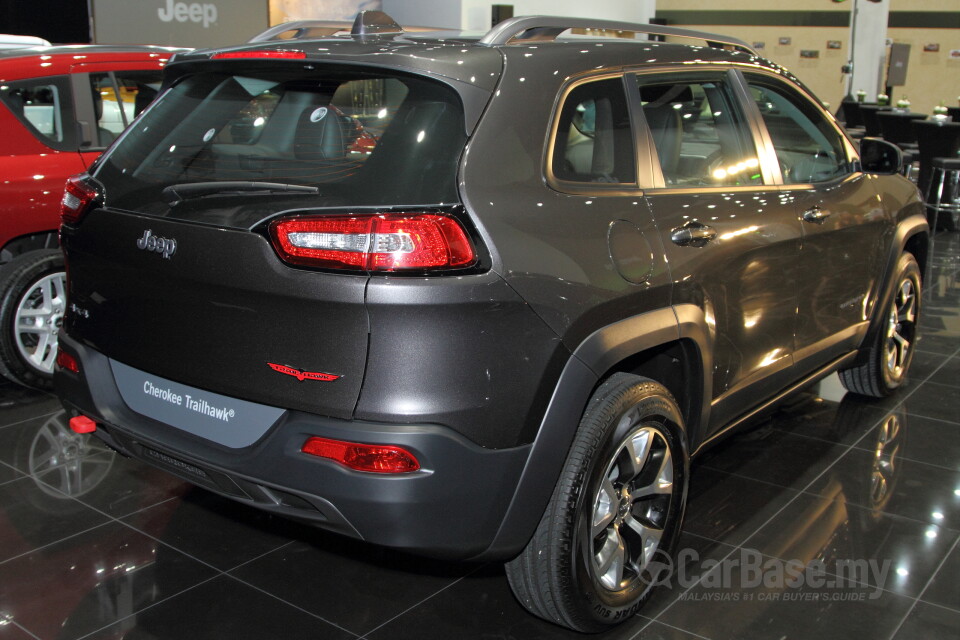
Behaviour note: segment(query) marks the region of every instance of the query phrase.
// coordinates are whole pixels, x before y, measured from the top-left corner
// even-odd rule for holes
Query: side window
[[[0,99],[39,141],[57,150],[75,150],[74,117],[70,96],[69,83],[65,77],[59,76],[21,81],[5,82],[0,85]]]
[[[555,177],[566,182],[632,184],[636,182],[635,156],[628,109],[622,79],[618,78],[588,82],[574,88],[567,96],[561,109],[553,147],[552,170]]]
[[[113,73],[96,73],[90,75],[91,90],[94,104],[94,113],[97,120],[97,146],[104,147],[112,143],[133,120],[157,95],[161,82],[161,71],[137,71]]]
[[[645,119],[651,134],[666,186],[737,186],[763,184],[757,152],[745,120],[727,85],[722,81],[680,80],[662,81],[658,79],[639,77],[639,91]]]
[[[749,80],[749,90],[758,107],[773,144],[779,162],[784,184],[803,184],[827,181],[847,174],[850,170],[841,136],[828,121],[807,101],[786,88],[777,86],[772,82]]]

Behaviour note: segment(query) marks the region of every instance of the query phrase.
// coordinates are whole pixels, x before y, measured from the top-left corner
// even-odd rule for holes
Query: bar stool
[[[957,231],[957,222],[954,218],[954,214],[960,212],[960,157],[952,158],[939,157],[932,160],[932,178],[925,198],[927,207],[933,212],[933,219],[931,228],[934,233],[937,228],[939,215],[944,212],[947,216],[944,222],[943,228],[948,231]]]
[[[918,183],[919,190],[928,199],[933,193],[933,163],[935,159],[940,158],[952,159],[960,157],[960,122],[955,123],[951,122],[945,123],[929,120],[915,120],[912,125],[916,131],[920,154],[920,171]],[[934,222],[931,217],[931,229],[935,231]],[[940,202],[945,199],[941,195]]]

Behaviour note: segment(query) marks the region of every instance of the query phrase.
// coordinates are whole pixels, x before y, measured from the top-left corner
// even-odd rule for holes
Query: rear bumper
[[[265,435],[248,447],[230,449],[132,411],[123,401],[106,356],[80,344],[61,332],[60,347],[75,356],[80,364],[80,375],[58,370],[55,375],[56,387],[68,412],[85,414],[98,422],[97,436],[119,451],[223,495],[260,508],[370,542],[437,557],[463,559],[474,557],[488,549],[498,533],[530,453],[531,445],[496,450],[482,448],[447,427],[427,424],[391,424],[334,419],[297,411],[286,411]],[[423,469],[409,474],[383,475],[353,471],[334,462],[300,453],[301,446],[311,436],[404,447],[416,455]]]

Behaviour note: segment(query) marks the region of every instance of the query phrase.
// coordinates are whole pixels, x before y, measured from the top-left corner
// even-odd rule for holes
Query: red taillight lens
[[[476,261],[476,253],[462,226],[454,218],[436,214],[383,214],[377,215],[333,216],[294,218],[280,220],[271,224],[270,231],[277,251],[285,261],[296,264],[332,268],[387,271],[452,268],[470,266]]]
[[[62,369],[75,373],[79,373],[80,370],[78,361],[71,355],[59,349],[55,361],[57,366]]]
[[[420,464],[413,454],[399,446],[373,445],[338,441],[317,437],[310,437],[301,449],[303,453],[333,460],[355,470],[379,473],[405,473],[420,470]]]
[[[73,224],[79,222],[99,195],[98,191],[84,179],[83,175],[68,178],[65,187],[65,192],[61,201],[61,222]]]
[[[305,59],[306,55],[304,51],[284,50],[253,50],[249,51],[223,52],[214,54],[211,59],[234,59],[243,58],[247,59],[254,58],[281,59]]]

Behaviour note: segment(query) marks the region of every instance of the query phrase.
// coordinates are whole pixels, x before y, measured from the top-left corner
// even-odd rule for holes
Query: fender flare
[[[891,246],[891,252],[887,257],[887,262],[884,270],[882,284],[878,291],[876,303],[872,310],[869,326],[860,345],[860,354],[855,362],[862,365],[867,353],[864,347],[872,344],[883,327],[884,321],[884,313],[877,311],[889,308],[893,292],[889,285],[891,280],[894,276],[901,255],[905,252],[908,241],[915,236],[926,234],[929,242],[929,227],[926,218],[921,214],[916,214],[904,219],[897,227]],[[918,262],[921,262],[922,278],[927,278],[929,268],[924,268],[922,264],[923,256],[917,256]]]
[[[516,488],[497,533],[488,549],[470,560],[487,560],[509,558],[519,553],[531,538],[552,495],[580,420],[593,391],[612,367],[629,356],[682,339],[690,339],[699,347],[704,366],[704,409],[700,415],[706,417],[709,410],[711,363],[708,356],[712,351],[712,332],[702,309],[691,303],[652,311],[630,317],[594,331],[575,349],[560,375],[531,448]]]

